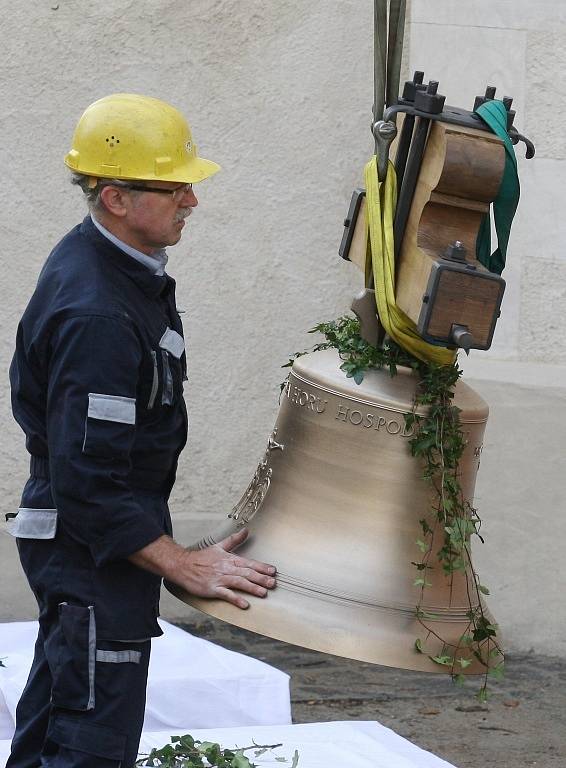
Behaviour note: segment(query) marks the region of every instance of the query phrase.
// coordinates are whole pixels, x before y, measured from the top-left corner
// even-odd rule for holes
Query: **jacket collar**
[[[104,236],[95,226],[88,214],[80,226],[80,233],[93,244],[100,255],[111,260],[113,266],[133,280],[146,295],[154,298],[160,295],[166,288],[171,289],[175,284],[174,280],[166,274],[160,276],[153,273],[144,265],[123,251]]]
[[[105,228],[91,213],[90,215],[94,225],[107,239],[123,251],[147,267],[153,274],[160,275],[164,274],[168,258],[164,248],[151,255],[138,250],[132,246],[116,237],[113,233]]]

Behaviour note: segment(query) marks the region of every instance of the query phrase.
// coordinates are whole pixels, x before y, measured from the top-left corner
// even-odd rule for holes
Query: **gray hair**
[[[119,179],[104,179],[102,185],[99,178],[94,188],[90,186],[92,176],[90,176],[75,172],[71,172],[71,183],[81,188],[89,209],[92,213],[103,212],[104,208],[100,195],[101,192],[104,187],[110,185],[121,187],[128,187],[127,182]]]

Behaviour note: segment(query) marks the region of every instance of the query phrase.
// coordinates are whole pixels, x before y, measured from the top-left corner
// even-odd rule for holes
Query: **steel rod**
[[[418,118],[415,129],[409,153],[403,180],[398,200],[394,225],[395,259],[396,263],[400,252],[420,169],[428,135],[430,120],[425,118]]]
[[[386,74],[387,58],[387,0],[374,0],[374,110],[373,112],[374,122],[378,121],[382,119],[385,106]],[[377,152],[377,141],[376,143],[376,154]]]
[[[414,127],[415,120],[414,116],[406,114],[403,123],[397,147],[395,162],[398,188],[401,188],[404,175]]]
[[[386,106],[397,103],[399,95],[400,74],[402,58],[404,34],[406,10],[406,0],[391,0],[390,4],[389,19],[389,35],[387,53],[386,94]]]

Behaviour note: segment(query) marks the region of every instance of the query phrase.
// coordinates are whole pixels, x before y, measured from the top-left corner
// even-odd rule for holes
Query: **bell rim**
[[[338,639],[336,631],[329,627],[327,632],[321,633],[319,624],[298,620],[297,610],[298,602],[302,604],[305,616],[313,617],[313,609],[320,609],[320,602],[309,596],[297,595],[279,585],[265,599],[246,594],[250,606],[246,611],[219,600],[201,598],[193,596],[177,585],[165,581],[166,590],[184,603],[212,617],[251,632],[270,638],[330,655],[376,665],[445,676],[449,672],[448,668],[433,661],[431,656],[443,653],[440,646],[429,652],[417,652],[415,642],[418,638],[426,648],[427,628],[420,623],[414,610],[411,616],[394,612],[392,621],[387,624],[387,633],[391,640],[388,645],[385,640],[387,636],[381,624],[379,634],[375,631],[376,623],[369,620],[384,613],[373,608],[368,611],[364,606],[356,606],[356,628],[371,628],[366,638],[356,635],[354,631],[348,635],[343,631],[343,620],[344,612],[340,612],[342,620]],[[464,669],[455,670],[456,674],[474,676],[485,674],[485,666],[471,657],[472,664]],[[285,609],[285,598],[288,594],[295,612],[287,613]],[[465,655],[467,649],[454,643],[450,646],[461,655]],[[454,629],[454,622],[436,622],[435,629],[442,625]],[[459,637],[465,632],[450,633],[452,638]],[[500,659],[492,659],[490,666],[496,666]],[[487,615],[491,618],[491,613],[486,609]],[[290,631],[290,622],[295,632]]]

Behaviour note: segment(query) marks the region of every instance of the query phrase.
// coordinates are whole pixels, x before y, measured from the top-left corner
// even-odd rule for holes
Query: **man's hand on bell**
[[[249,608],[249,602],[239,593],[243,592],[259,597],[265,597],[275,585],[275,566],[238,556],[234,550],[244,542],[248,535],[247,529],[243,529],[214,545],[200,550],[186,550],[168,536],[163,536],[130,556],[129,560],[140,567],[160,575],[198,597],[222,599],[242,609]]]
[[[179,568],[172,580],[179,584],[192,594],[202,597],[223,599],[243,609],[249,606],[248,601],[237,592],[245,592],[258,597],[265,597],[270,589],[275,586],[275,567],[265,563],[239,556],[233,551],[244,542],[248,535],[248,531],[244,529],[229,536],[217,544],[200,550],[187,551],[180,563]]]

